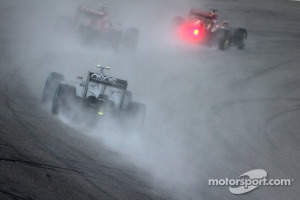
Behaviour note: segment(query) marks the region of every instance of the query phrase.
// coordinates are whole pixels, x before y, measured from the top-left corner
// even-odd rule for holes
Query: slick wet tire
[[[123,39],[123,43],[125,47],[126,48],[131,51],[132,51],[136,50],[139,38],[139,36],[140,34],[138,29],[134,27],[130,27],[125,31]]]
[[[128,107],[127,113],[129,118],[129,123],[132,130],[135,130],[140,131],[143,129],[146,116],[146,105],[143,104],[138,102],[130,102],[129,106]]]
[[[52,103],[51,112],[53,115],[57,115],[62,109],[68,107],[68,104],[72,103],[71,100],[75,98],[76,94],[76,88],[72,86],[65,84],[59,84],[55,92]]]
[[[247,30],[243,28],[240,28],[236,29],[236,30],[233,37],[233,42],[236,47],[240,50],[243,50],[245,47],[245,41],[247,37]]]
[[[42,97],[42,101],[46,103],[47,102],[49,102],[54,97],[55,91],[59,84],[64,80],[64,76],[63,75],[56,72],[52,72],[48,77],[43,90]]]
[[[114,51],[118,52],[119,50],[120,45],[122,41],[122,31],[113,29],[109,31],[109,33],[108,40],[111,47]]]
[[[218,41],[217,39],[218,45],[218,49],[221,50],[226,50],[224,49],[228,48],[230,42],[229,35],[229,31],[227,30],[221,30],[217,33],[218,35]]]

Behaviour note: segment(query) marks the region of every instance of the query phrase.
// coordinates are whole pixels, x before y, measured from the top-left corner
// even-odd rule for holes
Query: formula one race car
[[[195,9],[191,9],[186,18],[178,16],[174,18],[173,23],[177,31],[179,37],[185,41],[195,43],[206,44],[210,46],[216,44],[220,50],[225,50],[231,46],[235,46],[240,50],[244,49],[245,45],[245,41],[247,37],[247,30],[243,28],[234,28],[229,26],[227,22],[220,23],[218,19],[218,15],[215,13],[219,10],[213,9],[209,12],[203,12],[199,10]]]
[[[55,115],[62,113],[68,116],[76,116],[77,118],[86,120],[89,124],[93,124],[97,123],[103,119],[115,120],[121,125],[131,129],[141,129],[143,125],[146,113],[146,107],[144,104],[132,101],[132,93],[127,90],[128,81],[108,76],[102,71],[109,68],[98,65],[100,71],[96,73],[94,72],[88,72],[86,80],[84,82],[83,77],[76,77],[79,79],[74,82],[66,82],[63,75],[55,72],[53,72],[49,75],[43,90],[42,98],[43,102],[47,102],[52,101],[51,112]]]
[[[94,9],[83,6],[79,6],[73,19],[66,17],[60,19],[56,26],[57,29],[64,30],[67,28],[71,28],[77,32],[84,43],[88,43],[97,42],[102,45],[106,44],[110,45],[114,49],[118,51],[120,44],[129,50],[134,50],[137,46],[138,41],[139,37],[139,30],[134,27],[129,27],[125,31],[120,23],[113,23],[109,21],[108,16],[107,7],[100,5],[98,9]]]

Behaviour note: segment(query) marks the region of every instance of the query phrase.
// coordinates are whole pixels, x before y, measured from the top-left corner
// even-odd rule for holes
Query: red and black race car
[[[209,12],[203,12],[199,10],[195,9],[191,9],[186,18],[179,16],[175,17],[173,23],[175,27],[178,37],[183,40],[187,42],[206,44],[210,46],[216,44],[220,50],[225,50],[231,46],[235,46],[239,49],[244,49],[245,45],[245,41],[247,37],[247,30],[244,28],[234,28],[229,26],[227,22],[220,23],[218,17],[216,9],[213,9]]]
[[[108,16],[107,7],[100,5],[98,9],[91,8],[84,6],[79,6],[76,12],[75,17],[72,18],[68,17],[61,18],[55,27],[59,30],[67,30],[69,29],[76,32],[80,37],[84,43],[98,43],[104,46],[107,44],[113,48],[113,49],[118,50],[119,46],[121,45],[125,47],[129,50],[134,50],[137,45],[139,37],[139,30],[135,27],[129,27],[124,29],[120,23],[113,23],[109,20]]]

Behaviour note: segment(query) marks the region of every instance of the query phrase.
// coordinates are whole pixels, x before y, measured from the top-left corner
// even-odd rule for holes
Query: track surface
[[[233,49],[223,52],[207,48],[183,47],[161,39],[158,31],[147,33],[155,23],[145,20],[150,24],[142,29],[145,33],[139,51],[132,55],[124,53],[120,55],[101,53],[86,47],[80,48],[72,43],[57,45],[61,38],[52,38],[49,43],[47,32],[42,30],[37,31],[39,35],[36,39],[34,29],[41,20],[36,9],[40,7],[41,3],[33,1],[28,5],[21,1],[11,3],[0,1],[1,16],[0,101],[0,199],[165,199],[299,199],[300,177],[300,149],[299,145],[300,89],[299,70],[300,56],[300,3],[285,1],[240,1],[227,2],[211,1],[199,3],[199,7],[215,7],[220,9],[230,22],[246,27],[249,31],[249,38],[245,52]],[[71,76],[86,73],[86,66],[92,66],[100,60],[111,63],[118,75],[129,80],[130,87],[136,98],[147,104],[148,113],[144,136],[138,139],[139,144],[131,144],[137,141],[124,138],[120,141],[103,133],[95,139],[95,135],[88,134],[81,129],[75,130],[49,114],[47,107],[41,103],[40,97],[44,81],[50,71],[68,72]],[[242,195],[234,195],[230,193],[227,186],[212,187],[207,184],[209,178],[235,178],[247,171],[258,168],[266,170],[270,178],[288,178],[294,180],[293,185],[286,187],[262,187],[252,192]],[[169,5],[151,5],[144,9],[145,15],[150,14],[152,8],[161,14]],[[115,6],[122,5],[118,0]]]

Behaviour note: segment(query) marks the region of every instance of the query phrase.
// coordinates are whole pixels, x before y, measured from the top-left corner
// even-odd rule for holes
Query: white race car
[[[124,80],[108,76],[103,71],[110,68],[98,65],[100,72],[88,72],[86,80],[81,77],[78,77],[78,81],[64,81],[64,76],[56,72],[52,72],[48,77],[43,91],[42,98],[43,102],[48,102],[52,100],[51,112],[55,115],[59,114],[61,112],[65,114],[72,113],[78,115],[89,115],[94,123],[107,116],[111,118],[119,120],[120,123],[126,125],[126,122],[130,122],[130,127],[135,127],[140,129],[143,125],[146,113],[146,107],[144,104],[132,101],[132,93],[127,90],[128,82]]]

